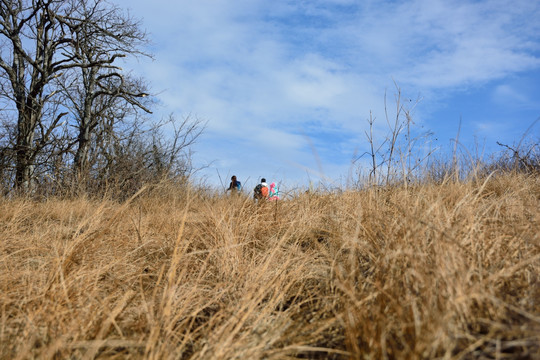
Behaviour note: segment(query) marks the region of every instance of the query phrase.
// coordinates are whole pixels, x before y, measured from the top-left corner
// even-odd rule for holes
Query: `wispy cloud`
[[[525,93],[522,89],[518,88],[511,84],[500,84],[493,89],[492,96],[493,102],[512,108],[531,108],[538,105],[538,101],[540,101],[540,96],[537,94]],[[535,96],[536,95],[536,99],[534,99],[530,96]]]

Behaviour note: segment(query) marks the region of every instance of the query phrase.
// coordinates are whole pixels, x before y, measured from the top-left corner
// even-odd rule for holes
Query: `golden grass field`
[[[88,198],[35,200],[22,198],[0,199],[0,359],[469,359],[540,358],[540,177],[508,173],[473,181],[376,188],[320,194],[301,193],[287,200],[256,205],[249,196],[223,196],[199,190],[181,191],[165,184],[146,188],[126,202]]]

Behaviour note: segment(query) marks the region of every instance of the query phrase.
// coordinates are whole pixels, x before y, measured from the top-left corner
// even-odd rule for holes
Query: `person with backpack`
[[[231,178],[231,181],[229,187],[226,191],[231,191],[231,193],[235,194],[240,192],[241,188],[241,182],[237,180],[237,178],[234,174]]]
[[[269,194],[269,188],[265,178],[262,178],[260,183],[254,188],[254,194],[253,196],[255,201],[258,201],[263,200],[268,198]]]

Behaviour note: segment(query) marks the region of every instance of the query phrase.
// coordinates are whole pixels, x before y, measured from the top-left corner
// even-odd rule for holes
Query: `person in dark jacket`
[[[228,189],[227,190],[234,194],[239,192],[241,189],[241,182],[237,180],[237,178],[234,174],[231,178],[231,181]]]

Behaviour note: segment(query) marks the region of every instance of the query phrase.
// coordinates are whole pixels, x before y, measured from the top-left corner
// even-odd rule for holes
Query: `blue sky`
[[[154,116],[160,118],[172,113],[179,117],[191,115],[207,122],[207,128],[195,147],[193,159],[196,166],[208,166],[198,174],[212,184],[219,184],[218,173],[226,183],[233,173],[251,189],[261,176],[289,187],[323,179],[340,183],[351,173],[351,158],[367,149],[366,133],[370,111],[375,119],[375,134],[381,142],[387,129],[384,107],[385,93],[391,117],[397,85],[419,131],[431,131],[430,146],[448,150],[461,122],[460,142],[467,148],[479,144],[489,153],[500,150],[495,141],[511,144],[517,143],[525,131],[540,115],[540,0],[445,1],[433,0],[383,1],[315,0],[311,1],[215,0],[175,0],[114,0],[116,4],[141,20],[152,41],[147,50],[154,54],[154,60],[140,59],[128,65],[148,80],[161,103]],[[540,123],[532,129],[533,136],[540,136]]]

